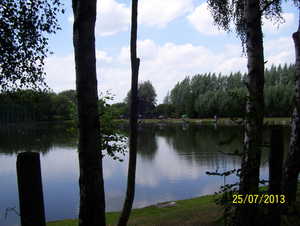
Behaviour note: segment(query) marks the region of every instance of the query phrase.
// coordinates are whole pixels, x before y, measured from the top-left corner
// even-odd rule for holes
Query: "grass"
[[[219,211],[220,207],[210,201],[212,201],[212,196],[205,196],[186,200],[180,200],[175,202],[180,205],[178,206],[166,208],[159,208],[156,206],[151,206],[139,209],[133,209],[131,212],[130,218],[127,225],[162,226],[160,225],[169,226],[193,226],[197,225],[208,226],[213,226],[217,225],[214,222],[221,217],[222,213]],[[66,220],[49,222],[45,225],[50,226],[73,226],[78,225],[78,219],[68,219]],[[119,219],[120,212],[111,212],[106,214],[106,225],[109,226],[117,225],[118,217]]]
[[[139,209],[134,209],[132,210],[127,226],[137,226],[141,225],[146,226],[194,226],[198,225],[205,226],[216,226],[223,225],[222,223],[218,224],[214,223],[222,216],[223,212],[224,211],[220,211],[221,206],[219,206],[212,202],[213,198],[217,198],[217,196],[209,195],[186,200],[180,200],[175,202],[180,205],[176,206],[167,208],[159,208],[155,205]],[[299,225],[300,222],[299,215],[293,215],[289,216],[283,215],[281,225],[284,226],[290,226]],[[78,219],[66,219],[66,220],[47,222],[46,226],[78,226]],[[106,214],[106,226],[113,226],[117,225],[118,219],[121,212],[110,212]],[[261,191],[266,191],[269,187],[267,186],[260,187]]]

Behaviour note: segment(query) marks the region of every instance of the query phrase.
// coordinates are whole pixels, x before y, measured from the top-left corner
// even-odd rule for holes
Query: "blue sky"
[[[243,73],[247,71],[247,59],[242,54],[241,43],[234,30],[229,34],[223,31],[219,31],[213,22],[204,0],[138,0],[138,47],[137,54],[141,61],[139,75],[139,82],[150,80],[156,89],[157,97],[157,104],[162,103],[167,91],[172,89],[178,81],[182,81],[185,77],[210,72],[226,74],[239,71]],[[95,31],[96,36],[97,73],[99,93],[109,90],[116,95],[115,102],[122,102],[131,86],[131,74],[129,50],[131,13],[131,0],[97,0],[97,19]],[[66,12],[58,17],[62,30],[55,35],[49,36],[49,45],[54,54],[48,56],[45,66],[47,84],[57,93],[67,89],[75,89],[75,71],[72,35],[73,18],[70,0],[65,3]],[[279,29],[269,21],[263,19],[264,46],[265,61],[269,60],[265,67],[269,68],[272,64],[276,65],[295,62],[295,56],[292,35],[298,28],[298,9],[292,5],[292,1],[288,1],[283,7],[285,23],[280,25]]]

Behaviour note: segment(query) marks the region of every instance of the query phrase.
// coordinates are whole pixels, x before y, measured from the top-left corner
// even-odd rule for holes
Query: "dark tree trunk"
[[[245,0],[244,5],[246,33],[246,39],[248,62],[248,74],[246,86],[247,88],[247,95],[248,99],[247,104],[246,129],[244,145],[244,153],[242,161],[242,168],[240,182],[240,193],[246,198],[246,194],[253,194],[257,193],[259,185],[260,162],[261,156],[262,131],[263,125],[263,119],[264,101],[263,97],[264,77],[264,66],[263,41],[261,27],[261,21],[260,0]],[[238,217],[238,225],[257,225],[261,219],[259,219],[257,211],[257,205],[253,204],[249,205],[245,205],[241,204],[237,209]]]
[[[259,0],[245,0],[245,7],[246,29],[247,35],[248,75],[246,84],[247,90],[247,98],[248,96],[247,106],[246,131],[244,145],[244,155],[242,165],[243,170],[242,171],[241,185],[240,189],[242,193],[246,193],[253,189],[257,190],[259,181],[259,172],[261,152],[262,133],[263,121],[264,100],[263,98],[264,76],[264,67],[263,44],[261,25],[261,13],[259,7]]]
[[[76,76],[77,103],[78,131],[78,144],[79,162],[80,176],[79,180],[80,194],[79,225],[93,226],[100,225],[105,225],[105,207],[104,186],[102,168],[102,158],[100,136],[100,127],[98,103],[97,81],[96,74],[95,39],[94,31],[96,16],[96,0],[72,0],[74,17],[73,37],[75,54]]]
[[[298,30],[298,31],[293,34],[293,38],[295,46],[296,63],[295,68],[295,76],[294,80],[295,84],[295,89],[294,93],[293,102],[294,109],[292,117],[292,133],[291,138],[290,149],[285,162],[283,169],[283,193],[286,198],[286,202],[289,204],[296,200],[296,195],[298,178],[300,169],[300,20]]]
[[[137,29],[137,8],[138,0],[132,0],[132,18],[131,41],[131,65],[132,69],[131,94],[131,98],[130,121],[130,147],[129,160],[127,180],[127,187],[126,196],[123,208],[118,221],[118,226],[126,226],[130,215],[134,198],[135,190],[135,178],[136,166],[137,144],[137,117],[138,99],[137,95],[138,89],[138,80],[139,60],[136,56],[136,51]]]

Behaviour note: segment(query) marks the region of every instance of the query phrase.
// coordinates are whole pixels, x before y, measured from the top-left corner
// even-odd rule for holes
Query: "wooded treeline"
[[[139,114],[143,114],[143,118],[157,118],[162,115],[166,118],[180,118],[182,114],[187,114],[189,118],[210,118],[216,115],[219,117],[228,117],[230,112],[234,110],[237,117],[245,113],[246,99],[246,93],[245,82],[247,75],[240,72],[231,73],[226,75],[211,73],[200,74],[194,75],[191,79],[188,75],[183,81],[177,83],[173,89],[165,96],[163,104],[156,105],[156,93],[154,88],[147,89],[140,86],[141,91],[147,93],[147,97],[153,97],[152,99],[140,97],[141,101],[148,102],[148,107],[140,107]],[[57,94],[52,92],[37,92],[28,90],[24,90],[17,93],[4,94],[0,94],[0,122],[5,123],[33,121],[40,121],[60,119],[69,119],[69,111],[70,101],[76,102],[76,90],[70,90],[63,91]],[[265,69],[265,79],[264,98],[265,102],[264,117],[290,117],[293,111],[292,100],[294,89],[294,84],[295,64],[286,65],[286,63],[283,67],[272,65],[270,69]],[[119,113],[127,118],[129,117],[129,101],[125,101],[121,103],[116,103],[112,105]],[[233,98],[232,93],[236,93],[240,100]],[[142,83],[152,85],[150,81]],[[18,94],[18,98],[14,97]]]
[[[172,104],[175,108],[174,117],[179,117],[183,114],[187,114],[189,118],[201,118],[214,117],[215,114],[219,117],[228,117],[231,110],[239,110],[240,114],[245,113],[246,101],[246,91],[245,82],[248,74],[239,72],[222,75],[221,72],[218,76],[214,73],[196,74],[191,79],[188,75],[183,81],[177,83],[173,89],[168,93],[164,99],[164,104]],[[282,67],[281,65],[277,66],[272,65],[270,69],[265,70],[264,100],[265,102],[264,116],[269,117],[290,117],[293,110],[292,101],[294,89],[294,84],[295,64],[286,65],[286,64]],[[236,93],[237,95],[232,96],[232,93]]]
[[[18,92],[12,93],[0,93],[0,122],[3,123],[26,122],[31,121],[45,121],[59,119],[69,119],[69,107],[71,101],[76,102],[76,90],[69,90],[63,91],[57,94],[52,92],[39,92],[31,90],[23,90]]]

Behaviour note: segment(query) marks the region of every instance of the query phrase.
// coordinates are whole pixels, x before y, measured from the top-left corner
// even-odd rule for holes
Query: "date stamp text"
[[[260,195],[256,194],[247,194],[246,196],[240,195],[233,195],[233,203],[240,204],[247,204],[245,203],[254,204],[276,204],[281,203],[281,204],[285,203],[285,196],[283,195],[276,195],[270,194],[272,195],[264,194]]]

